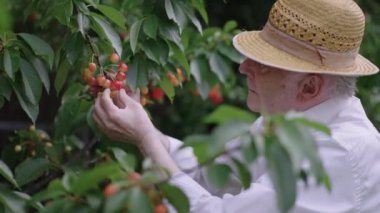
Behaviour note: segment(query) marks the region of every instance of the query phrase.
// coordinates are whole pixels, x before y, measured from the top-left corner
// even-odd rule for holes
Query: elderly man
[[[267,23],[262,31],[243,32],[234,37],[234,47],[248,58],[240,65],[240,72],[247,76],[248,88],[247,106],[254,112],[283,113],[293,110],[302,112],[307,118],[318,121],[328,126],[332,132],[331,136],[316,134],[320,154],[326,170],[332,182],[332,191],[328,192],[324,187],[315,185],[307,187],[299,185],[297,199],[292,212],[380,212],[380,135],[368,119],[359,100],[354,96],[356,76],[368,75],[378,73],[378,68],[358,53],[364,30],[364,15],[353,0],[278,0],[271,9]],[[254,181],[248,190],[242,191],[233,176],[225,191],[217,191],[211,188],[200,171],[184,175],[181,171],[197,164],[190,148],[177,151],[182,142],[161,134],[153,125],[139,103],[131,98],[122,89],[115,103],[109,97],[110,91],[106,90],[102,96],[95,103],[94,118],[107,135],[114,139],[132,142],[147,156],[151,158],[156,164],[165,167],[173,174],[181,174],[171,181],[186,193],[191,202],[191,212],[277,212],[275,192],[271,183],[264,164],[257,164],[251,168]],[[260,117],[253,125],[253,129],[260,129],[264,120]],[[229,159],[218,159],[223,162]]]

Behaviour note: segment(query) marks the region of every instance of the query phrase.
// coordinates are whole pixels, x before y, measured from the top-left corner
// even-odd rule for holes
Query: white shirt
[[[299,180],[296,203],[291,212],[301,213],[318,212],[380,212],[380,135],[368,119],[359,100],[355,97],[344,97],[331,99],[304,112],[306,118],[325,124],[331,129],[332,135],[328,136],[321,133],[314,134],[319,148],[319,153],[332,185],[332,191],[328,192],[324,186],[312,184],[306,187]],[[172,179],[171,183],[181,188],[188,197],[191,205],[191,212],[204,213],[214,213],[229,212],[233,213],[256,212],[278,212],[275,192],[265,168],[265,163],[263,159],[259,159],[259,161],[250,167],[253,179],[250,188],[243,191],[237,177],[233,175],[227,188],[221,189],[214,189],[207,181],[204,170],[195,171],[189,174],[182,174]],[[170,138],[170,153],[180,168],[184,170],[195,167],[197,163],[191,148],[179,149],[183,142]],[[254,132],[259,128],[263,118],[259,118],[253,125]],[[220,157],[217,162],[229,163],[230,158]],[[238,142],[234,141],[227,145],[233,147]],[[234,157],[241,157],[238,151]]]

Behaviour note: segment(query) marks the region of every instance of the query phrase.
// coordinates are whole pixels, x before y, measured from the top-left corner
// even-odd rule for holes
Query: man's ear
[[[309,101],[321,95],[322,89],[325,83],[323,76],[318,74],[310,74],[308,75],[307,75],[300,81],[298,85],[298,89],[297,100],[302,101]]]

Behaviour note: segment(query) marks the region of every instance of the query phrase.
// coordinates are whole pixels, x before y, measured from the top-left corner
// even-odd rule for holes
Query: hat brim
[[[259,36],[260,31],[246,31],[238,34],[233,38],[233,45],[240,53],[249,58],[265,65],[296,72],[309,73],[319,73],[349,76],[362,76],[371,75],[379,72],[379,68],[368,60],[359,54],[356,58],[353,66],[342,68],[336,68],[312,64],[277,48],[271,45]]]

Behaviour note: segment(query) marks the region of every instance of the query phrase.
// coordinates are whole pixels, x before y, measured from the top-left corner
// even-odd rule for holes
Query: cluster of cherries
[[[104,89],[109,88],[111,89],[111,96],[112,98],[116,96],[118,90],[122,89],[125,85],[126,73],[128,70],[128,65],[120,60],[120,56],[116,53],[112,53],[108,58],[111,63],[104,68],[98,70],[97,65],[93,62],[89,63],[87,67],[83,71],[83,78],[86,84],[90,86],[90,91],[92,96],[97,97]],[[149,86],[150,90],[148,87],[144,87],[140,88],[141,95],[140,99],[140,103],[145,106],[154,102],[152,101],[162,101],[164,94],[163,89]],[[166,76],[170,83],[175,87],[179,87],[183,82],[187,80],[181,68],[176,68],[176,73],[171,72],[167,72]],[[219,85],[215,85],[209,92],[208,97],[211,102],[215,104],[221,104],[223,101],[223,97]],[[194,92],[193,95],[198,96],[199,94],[198,92]]]
[[[117,90],[124,88],[124,81],[126,78],[126,73],[128,70],[128,66],[125,62],[120,62],[120,56],[116,53],[112,53],[108,59],[112,63],[104,68],[101,68],[97,73],[97,66],[94,62],[89,63],[87,67],[83,71],[83,78],[86,83],[90,86],[90,91],[94,97],[98,96],[100,92],[107,88],[111,88],[111,97],[117,94]],[[98,74],[94,77],[95,72]],[[117,72],[115,72],[115,68],[117,68]]]
[[[129,187],[126,186],[140,186],[143,190],[144,192],[149,198],[154,205],[154,213],[166,213],[168,212],[168,208],[166,206],[163,202],[163,197],[164,199],[163,193],[157,190],[154,186],[150,185],[143,185],[142,179],[141,178],[141,174],[137,172],[130,172],[127,177],[127,182],[125,183],[130,185],[123,186],[119,184],[111,183],[110,183],[104,187],[103,191],[103,195],[107,198],[114,196],[119,192]]]
[[[41,157],[45,155],[45,158],[53,161],[48,154],[44,151],[46,148],[49,149],[54,147],[53,141],[51,140],[49,136],[44,130],[36,129],[35,125],[31,125],[28,130],[20,130],[15,132],[16,136],[13,138],[17,140],[17,144],[14,147],[14,152],[20,155],[24,155],[25,154],[31,157]],[[73,148],[69,145],[65,145],[64,150],[66,153],[70,153]]]

